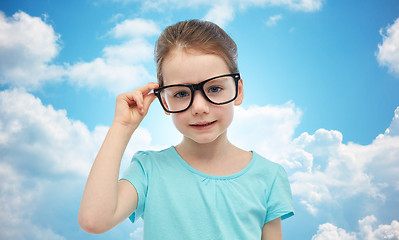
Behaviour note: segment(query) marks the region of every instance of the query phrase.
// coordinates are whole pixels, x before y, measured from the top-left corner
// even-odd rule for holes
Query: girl
[[[117,97],[114,120],[93,165],[84,191],[79,213],[78,221],[83,230],[90,233],[102,233],[114,227],[128,217],[133,222],[142,216],[144,220],[144,239],[238,239],[242,240],[255,239],[264,239],[271,240],[282,239],[281,220],[293,215],[292,196],[286,173],[282,167],[263,158],[256,153],[243,150],[230,143],[227,137],[227,130],[233,119],[234,105],[240,105],[244,97],[243,82],[238,72],[236,43],[220,28],[211,22],[192,20],[178,23],[165,29],[157,42],[155,53],[158,83],[149,83],[129,93],[122,94]],[[166,114],[170,115],[176,128],[182,133],[183,139],[181,143],[161,151],[137,152],[122,179],[118,181],[119,171],[122,155],[133,133],[147,113],[149,107],[155,98],[158,98]]]

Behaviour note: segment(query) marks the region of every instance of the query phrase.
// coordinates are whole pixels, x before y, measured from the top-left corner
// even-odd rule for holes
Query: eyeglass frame
[[[229,103],[233,101],[237,98],[238,94],[238,82],[241,78],[239,73],[233,73],[231,74],[226,74],[210,78],[199,83],[195,84],[176,84],[164,86],[153,90],[154,94],[159,100],[162,107],[166,112],[171,113],[178,113],[183,112],[189,109],[191,106],[194,100],[194,95],[195,91],[200,90],[200,91],[207,101],[213,104],[218,105],[223,105]],[[209,99],[204,90],[204,85],[208,82],[210,81],[222,77],[233,77],[233,79],[235,83],[235,95],[232,99],[225,102],[220,103],[216,103]],[[170,87],[188,87],[191,91],[191,97],[189,105],[184,109],[183,110],[175,111],[168,110],[164,105],[162,101],[161,92],[164,88],[165,89]]]

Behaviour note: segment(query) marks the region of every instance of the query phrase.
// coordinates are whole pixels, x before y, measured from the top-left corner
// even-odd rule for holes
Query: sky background
[[[85,182],[91,165],[113,119],[115,99],[118,93],[130,91],[150,81],[156,81],[153,47],[158,36],[165,27],[180,21],[194,18],[211,20],[219,24],[237,42],[239,55],[239,69],[244,82],[245,97],[242,105],[236,108],[235,119],[228,132],[232,142],[245,149],[252,150],[284,166],[289,176],[297,215],[282,222],[285,239],[343,240],[356,240],[399,239],[399,0],[211,0],[181,1],[173,0],[138,1],[132,0],[35,1],[5,0],[0,3],[0,239],[131,239],[142,239],[143,222],[133,224],[127,221],[103,235],[92,235],[84,233],[77,224],[77,214]],[[129,143],[122,162],[122,172],[136,150],[162,149],[179,142],[181,138],[168,116],[164,114],[158,102],[153,103],[149,113]]]

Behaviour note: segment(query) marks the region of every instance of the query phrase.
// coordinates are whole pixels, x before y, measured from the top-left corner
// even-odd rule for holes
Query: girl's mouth
[[[195,128],[198,129],[207,129],[213,126],[214,124],[215,122],[216,124],[216,119],[215,121],[209,122],[201,122],[193,124],[190,124],[190,126]]]

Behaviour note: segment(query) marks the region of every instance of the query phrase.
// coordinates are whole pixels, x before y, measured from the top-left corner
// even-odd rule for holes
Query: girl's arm
[[[127,218],[137,207],[137,193],[135,188],[128,182],[123,180],[118,182],[121,160],[126,147],[133,133],[137,128],[147,113],[150,105],[155,98],[154,94],[148,93],[159,86],[155,83],[150,83],[131,92],[119,95],[116,100],[115,115],[113,122],[94,162],[87,181],[80,207],[78,217],[78,223],[83,230],[90,233],[102,233],[109,230]]]
[[[278,218],[264,224],[262,231],[262,240],[283,240],[281,222],[281,218]]]

